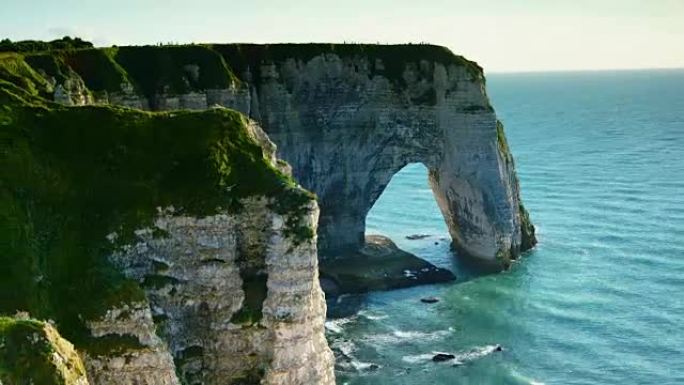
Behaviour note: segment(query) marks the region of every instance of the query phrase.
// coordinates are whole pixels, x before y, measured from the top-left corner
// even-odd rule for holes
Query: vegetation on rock
[[[73,38],[66,36],[65,37],[47,42],[44,41],[28,40],[13,42],[7,38],[0,41],[0,52],[20,52],[24,53],[29,52],[36,52],[56,50],[61,50],[87,48],[92,48],[93,44],[77,37]]]
[[[86,385],[87,381],[83,364],[72,344],[62,338],[54,327],[50,324],[34,320],[8,317],[0,317],[0,383],[11,385]]]
[[[523,252],[531,249],[536,245],[537,241],[535,233],[535,228],[531,221],[529,214],[522,203],[519,203],[518,209],[521,221],[521,243],[520,248]],[[496,130],[497,128],[497,142],[500,153],[506,163],[510,167],[514,167],[514,162],[506,138],[503,124],[497,120]],[[518,196],[518,201],[521,201]]]
[[[281,63],[289,59],[306,62],[320,55],[335,55],[344,59],[363,59],[369,61],[371,73],[384,76],[393,81],[402,81],[404,72],[407,66],[416,66],[422,61],[440,63],[446,66],[453,65],[466,68],[473,80],[484,80],[481,67],[475,63],[453,53],[446,47],[424,44],[403,44],[391,45],[369,44],[329,44],[311,43],[309,44],[227,44],[210,46],[215,50],[222,54],[235,73],[241,76],[249,69],[252,76],[252,81],[257,84],[260,82],[258,70],[262,64]]]
[[[199,45],[189,45],[185,46],[157,46],[123,47],[119,48],[114,59],[125,69],[134,82],[146,97],[151,98],[160,93],[176,94],[189,92],[193,90],[220,89],[228,88],[239,82],[220,54],[208,47]]]
[[[35,89],[24,90],[15,84],[0,80],[0,224],[0,265],[3,269],[0,284],[0,313],[10,314],[17,310],[29,311],[34,317],[54,319],[63,334],[78,346],[86,349],[99,343],[88,336],[83,321],[101,317],[108,309],[121,304],[144,300],[140,285],[127,279],[106,260],[116,246],[134,243],[134,230],[151,226],[158,207],[174,206],[180,213],[200,217],[223,211],[235,212],[241,209],[240,199],[258,195],[306,206],[313,197],[300,189],[289,176],[282,174],[265,155],[263,149],[251,135],[245,117],[230,109],[213,109],[201,112],[180,111],[153,113],[106,106],[64,107],[45,101]],[[298,213],[299,207],[277,205],[280,214]],[[109,234],[117,234],[114,244],[106,239]]]
[[[89,90],[95,93],[110,92],[121,92],[123,86],[132,86],[136,91],[149,99],[154,109],[155,98],[159,95],[174,95],[204,90],[229,88],[245,81],[258,86],[262,81],[261,66],[265,64],[282,63],[290,59],[305,63],[318,56],[335,55],[345,60],[358,71],[361,62],[367,63],[368,67],[364,69],[371,75],[383,76],[400,86],[406,83],[405,73],[408,69],[428,78],[432,76],[431,64],[435,63],[465,68],[473,81],[484,81],[482,70],[476,63],[454,54],[445,47],[423,44],[384,45],[364,44],[228,44],[149,46],[131,46],[104,48],[93,48],[92,44],[76,39],[51,42],[21,42],[15,43],[5,40],[0,45],[0,79],[11,81],[16,74],[3,73],[4,62],[2,52],[12,52],[15,58],[23,59],[13,64],[27,67],[37,73],[42,73],[46,77],[22,76],[31,83],[19,86],[25,89],[33,87],[46,96],[53,90],[44,87],[54,79],[58,85],[68,78],[81,77]],[[434,103],[434,94],[423,102]]]
[[[50,53],[50,55],[55,56],[57,60],[61,60],[65,63],[76,73],[82,78],[86,85],[91,91],[100,92],[120,92],[123,85],[130,83],[127,72],[114,60],[117,50],[116,48],[105,48],[103,49],[88,49],[57,52]]]

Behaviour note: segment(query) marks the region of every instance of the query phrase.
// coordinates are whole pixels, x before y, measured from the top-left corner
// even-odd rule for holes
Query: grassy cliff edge
[[[181,94],[196,91],[231,88],[247,82],[257,86],[261,81],[260,67],[265,64],[280,64],[292,59],[306,63],[316,57],[334,55],[344,60],[364,59],[369,65],[369,74],[383,76],[398,85],[403,84],[404,71],[410,67],[418,67],[424,61],[465,68],[472,80],[484,82],[483,70],[478,64],[453,53],[446,47],[424,44],[379,45],[375,44],[204,44],[153,46],[130,46],[99,48],[58,44],[54,47],[37,44],[22,44],[18,42],[15,52],[10,52],[13,45],[0,46],[0,78],[26,89],[31,88],[47,98],[55,91],[51,86],[54,82],[61,84],[66,79],[75,76],[83,80],[89,91],[96,94],[118,92],[130,87],[139,95],[152,99],[159,94]],[[33,72],[32,76],[16,76],[16,68],[18,64]]]
[[[85,328],[85,320],[98,318],[111,307],[144,299],[143,292],[137,283],[126,279],[105,258],[117,247],[134,242],[134,230],[152,225],[158,207],[174,206],[178,212],[198,217],[241,210],[241,198],[257,195],[274,198],[274,211],[283,214],[298,213],[314,196],[297,186],[291,178],[279,171],[250,132],[246,118],[237,112],[221,108],[199,112],[181,111],[154,113],[106,106],[66,107],[57,105],[40,98],[34,89],[23,89],[12,83],[0,80],[0,252],[0,314],[26,311],[39,319],[53,319],[62,334],[80,349],[95,347],[99,341],[90,337]],[[288,223],[290,236],[304,238],[313,236],[294,220]],[[110,242],[106,237],[116,233],[116,242]]]

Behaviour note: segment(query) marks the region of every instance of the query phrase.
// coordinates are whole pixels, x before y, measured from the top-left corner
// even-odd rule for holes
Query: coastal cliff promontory
[[[122,47],[62,50],[24,55],[25,65],[42,79],[35,82],[47,96],[62,104],[111,104],[151,110],[202,109],[217,105],[236,109],[258,122],[278,147],[280,156],[290,163],[295,179],[318,196],[321,213],[319,224],[319,251],[322,258],[334,257],[346,250],[357,250],[363,247],[366,215],[396,172],[409,163],[421,162],[429,169],[430,184],[452,237],[454,247],[466,255],[505,265],[536,243],[534,229],[522,204],[512,156],[507,146],[503,128],[488,100],[482,69],[475,63],[453,54],[447,48],[431,45],[230,44],[214,45]]]
[[[30,90],[0,79],[0,246],[0,314],[28,313],[31,317],[50,321],[78,354],[65,363],[52,343],[31,343],[42,331],[15,336],[3,325],[41,325],[30,320],[0,318],[0,381],[4,384],[124,385],[231,384],[334,384],[333,357],[324,337],[325,300],[319,285],[315,230],[319,211],[314,196],[294,183],[285,164],[275,158],[275,147],[258,126],[237,112],[221,108],[200,112],[183,111],[154,113],[104,106],[66,107],[46,101]],[[43,374],[43,354],[55,357],[55,374]],[[20,345],[28,361],[2,349]],[[65,367],[75,373],[58,374]],[[50,338],[53,329],[44,330]]]
[[[426,45],[391,46],[310,44],[296,45],[198,45],[94,48],[81,41],[67,40],[49,43],[0,44],[0,268],[0,314],[12,317],[18,312],[48,323],[7,317],[5,323],[34,326],[69,342],[73,385],[280,384],[334,384],[333,357],[324,337],[325,301],[319,282],[319,258],[331,267],[345,264],[345,253],[364,250],[365,216],[395,173],[409,163],[421,162],[430,170],[430,183],[455,245],[461,253],[504,266],[535,244],[534,229],[522,204],[513,160],[500,122],[489,103],[481,67],[441,47]],[[0,380],[9,384],[24,367],[0,359]],[[433,266],[425,271],[444,280],[453,278]],[[383,239],[384,250],[396,248],[390,240]]]

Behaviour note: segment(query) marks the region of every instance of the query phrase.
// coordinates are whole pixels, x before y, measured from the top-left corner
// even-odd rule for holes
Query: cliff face
[[[198,112],[151,113],[107,107],[64,107],[47,102],[25,88],[0,80],[0,209],[0,267],[0,315],[26,311],[36,318],[52,319],[62,334],[71,341],[83,362],[77,385],[276,384],[334,384],[333,358],[324,338],[325,301],[319,285],[315,230],[319,211],[314,197],[293,182],[284,163],[275,159],[275,147],[258,126],[237,112],[221,109]],[[18,365],[1,355],[0,366],[16,370]],[[35,75],[24,67],[13,67],[25,71],[22,80]]]
[[[334,264],[337,253],[362,247],[366,215],[394,174],[409,162],[423,162],[430,171],[430,183],[456,246],[466,254],[504,265],[535,243],[534,229],[521,203],[514,164],[501,126],[487,99],[481,68],[439,46],[293,45],[196,45],[172,47],[73,48],[39,53],[0,53],[0,226],[0,268],[0,314],[28,311],[34,317],[54,320],[61,333],[73,342],[85,365],[90,384],[333,384],[332,357],[322,334],[325,306],[319,285],[317,251]],[[318,194],[321,214],[312,196],[294,184],[290,170],[302,185]],[[213,106],[233,107],[261,124],[269,135],[238,113]],[[275,159],[275,147],[268,136],[279,146],[279,153],[291,166]],[[175,111],[179,108],[205,111]]]
[[[468,255],[488,260],[497,259],[504,264],[519,254],[523,244],[535,243],[529,237],[525,239],[521,231],[526,218],[519,199],[519,188],[510,154],[499,145],[496,116],[488,102],[481,73],[473,64],[452,57],[405,60],[398,79],[388,74],[383,61],[371,57],[355,56],[342,57],[330,52],[303,61],[295,57],[273,64],[262,65],[260,81],[253,91],[250,114],[262,123],[269,135],[279,146],[280,154],[292,165],[295,178],[318,195],[322,211],[319,229],[321,254],[332,256],[342,249],[357,249],[363,244],[366,215],[396,172],[409,163],[421,162],[430,170],[430,184],[447,224],[455,246]]]
[[[244,212],[238,215],[222,214],[201,218],[173,214],[173,209],[165,210],[155,219],[154,228],[138,231],[139,242],[113,255],[114,262],[131,278],[141,283],[145,289],[159,333],[167,343],[175,359],[176,370],[185,382],[194,384],[257,383],[263,379],[262,384],[334,384],[333,359],[324,337],[325,303],[318,282],[316,248],[312,241],[298,242],[285,234],[287,217],[273,212],[269,207],[272,202],[262,198],[244,200]],[[312,201],[304,220],[307,227],[314,229],[318,211]],[[155,237],[155,231],[164,232],[164,237]]]
[[[318,195],[321,208],[319,227],[319,247],[322,257],[332,257],[344,250],[358,249],[363,245],[366,215],[393,175],[408,163],[421,161],[430,171],[430,184],[456,247],[465,254],[504,265],[535,244],[534,229],[521,202],[515,168],[500,124],[487,98],[482,70],[474,63],[454,55],[445,48],[425,45],[401,46],[313,45],[227,45],[176,47],[123,47],[117,50],[88,50],[66,56],[63,61],[91,86],[93,101],[160,110],[180,108],[203,109],[216,104],[234,108],[259,121],[279,149],[279,154],[291,164],[296,179]],[[88,81],[89,72],[78,57],[102,57],[100,67],[110,72],[114,80],[107,88],[100,82]],[[79,103],[85,100],[79,87],[76,92],[60,94],[59,98]],[[44,68],[34,65],[37,71],[50,75]]]

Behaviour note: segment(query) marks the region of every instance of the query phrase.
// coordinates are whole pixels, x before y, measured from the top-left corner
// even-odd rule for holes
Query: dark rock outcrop
[[[322,279],[321,285],[328,295],[335,295],[347,293],[361,293],[369,291],[395,289],[425,284],[449,282],[457,278],[451,271],[433,265],[426,261],[400,249],[387,237],[376,235],[368,235],[364,247],[357,251],[346,252],[332,259],[323,259],[320,266]]]
[[[438,353],[433,356],[432,361],[437,362],[442,362],[451,360],[455,359],[455,355],[446,353]]]
[[[423,303],[432,304],[439,302],[439,299],[435,297],[428,297],[424,298],[421,298],[421,302]]]

